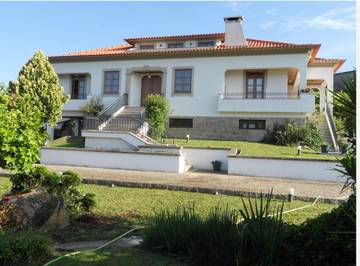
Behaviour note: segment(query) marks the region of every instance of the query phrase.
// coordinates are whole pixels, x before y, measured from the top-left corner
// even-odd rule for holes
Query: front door
[[[141,97],[141,106],[145,105],[144,104],[144,101],[147,95],[152,94],[161,94],[161,77],[158,75],[147,75],[142,78]]]

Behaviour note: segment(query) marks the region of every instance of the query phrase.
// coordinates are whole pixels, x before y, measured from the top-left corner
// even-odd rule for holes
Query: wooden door
[[[246,90],[246,98],[251,99],[264,98],[264,77],[263,73],[247,73]]]
[[[147,75],[149,76],[145,76],[142,78],[141,97],[141,106],[143,106],[144,105],[144,101],[147,95],[152,94],[161,94],[161,77],[158,75]]]

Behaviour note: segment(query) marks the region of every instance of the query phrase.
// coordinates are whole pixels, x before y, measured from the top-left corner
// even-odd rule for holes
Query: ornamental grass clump
[[[247,202],[243,201],[243,210],[232,210],[218,206],[211,209],[207,216],[203,217],[196,212],[194,206],[190,208],[178,208],[173,212],[166,210],[156,212],[151,224],[145,233],[144,244],[149,247],[155,248],[181,256],[189,257],[197,265],[272,265],[276,260],[278,251],[283,239],[282,206],[274,210],[271,204],[272,193],[265,196],[262,195],[258,200]]]

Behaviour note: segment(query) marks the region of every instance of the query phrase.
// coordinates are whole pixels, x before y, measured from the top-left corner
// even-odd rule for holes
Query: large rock
[[[64,200],[62,197],[51,195],[43,190],[38,190],[24,194],[6,197],[1,201],[0,208],[0,228],[4,227],[7,228],[14,228],[35,227],[45,231],[53,229],[66,227],[69,223],[68,213],[65,208]]]

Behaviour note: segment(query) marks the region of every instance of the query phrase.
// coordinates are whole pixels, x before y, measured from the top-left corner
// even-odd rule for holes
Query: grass
[[[85,137],[73,136],[65,136],[52,141],[47,144],[48,147],[71,147],[80,148],[84,148]]]
[[[314,151],[310,149],[303,149],[301,156],[298,157],[296,147],[280,146],[270,144],[253,142],[241,141],[210,140],[198,140],[192,139],[188,142],[184,139],[175,139],[175,143],[182,146],[187,147],[205,147],[228,148],[236,148],[241,150],[241,156],[267,157],[282,158],[292,158],[297,159],[306,158],[311,159],[332,160],[336,160],[336,157],[333,155],[325,154],[321,154]],[[168,139],[164,141],[167,143],[173,143],[174,139]]]
[[[298,157],[296,147],[280,146],[270,144],[253,142],[241,141],[210,140],[191,140],[188,142],[184,139],[175,139],[176,144],[186,147],[204,147],[227,148],[236,148],[242,151],[241,155],[244,156],[265,157],[284,158],[289,158],[298,159],[305,158],[309,159],[332,160],[336,161],[336,156],[328,154],[324,154],[318,153],[310,149],[303,149],[301,156]],[[55,140],[48,143],[47,146],[52,147],[69,147],[84,148],[84,137],[66,136]],[[173,139],[166,139],[164,143],[173,143],[175,141]]]
[[[238,209],[242,208],[241,199],[236,196],[222,196],[198,193],[152,189],[113,187],[88,184],[84,184],[80,186],[84,192],[95,193],[97,206],[92,210],[96,216],[75,222],[70,226],[58,232],[52,232],[52,236],[58,241],[64,242],[109,239],[113,238],[127,231],[128,229],[138,225],[144,225],[148,223],[150,217],[154,214],[154,210],[166,209],[175,210],[177,206],[186,206],[190,207],[194,205],[196,212],[202,215],[207,215],[210,209],[215,206],[224,207],[228,206],[229,209]],[[332,204],[318,203],[315,206],[295,212],[284,214],[284,220],[290,223],[298,224],[304,221],[308,218],[313,218],[324,212],[328,212],[337,205]],[[312,203],[295,200],[290,203],[286,202],[284,208],[286,210],[295,208],[307,205]],[[10,186],[10,182],[8,178],[0,177],[0,195],[9,190]],[[281,204],[281,200],[274,200],[274,206]]]
[[[149,266],[159,266],[170,265],[168,266],[186,265],[179,262],[173,257],[167,256],[160,254],[147,251],[140,249],[130,248],[132,249],[122,249],[110,248],[102,251],[96,252],[87,252],[72,256],[61,260],[53,264],[55,266],[65,265],[70,266],[80,266],[84,265],[99,266],[119,266],[117,265],[126,266],[138,265]]]
[[[149,218],[153,215],[154,211],[164,209],[175,210],[177,206],[195,206],[195,211],[203,216],[207,215],[210,209],[215,206],[226,207],[230,209],[240,209],[242,206],[240,198],[235,196],[219,196],[206,194],[186,192],[151,189],[112,187],[88,184],[82,184],[81,189],[85,192],[96,193],[96,200],[97,204],[93,211],[94,216],[90,216],[86,219],[73,222],[70,226],[55,232],[49,232],[50,237],[56,241],[64,242],[79,241],[102,240],[112,239],[138,225],[145,225],[149,223]],[[57,265],[121,265],[135,265],[181,265],[178,261],[173,258],[159,254],[138,249],[121,250],[117,249],[107,249],[101,252],[93,253],[89,252],[80,254],[60,261]],[[284,220],[290,223],[299,224],[309,218],[315,217],[322,213],[331,211],[337,205],[329,204],[319,203],[312,207],[288,214],[284,214]],[[0,177],[0,195],[8,191],[11,186],[9,178],[5,177]],[[295,208],[307,205],[312,203],[300,201],[294,201],[290,203],[286,202],[284,208],[286,210]],[[281,204],[281,200],[274,200],[274,206]]]

